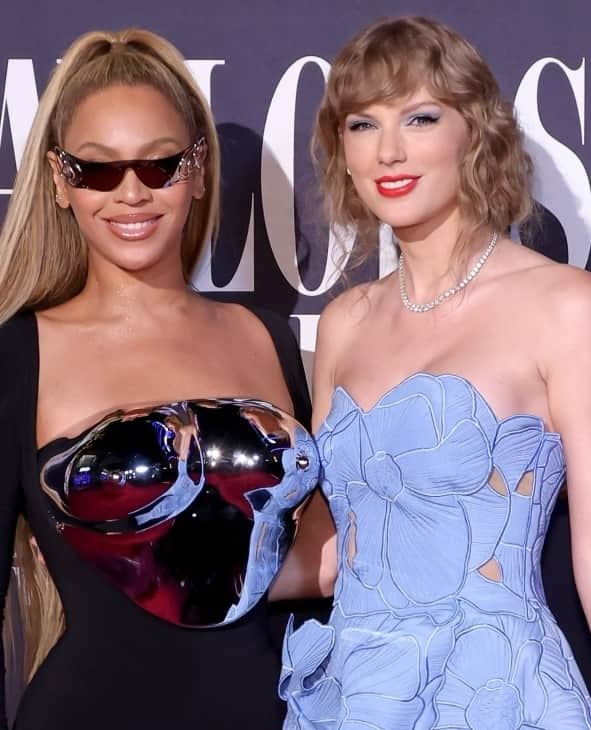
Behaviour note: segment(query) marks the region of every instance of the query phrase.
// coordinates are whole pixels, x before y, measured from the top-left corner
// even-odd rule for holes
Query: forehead
[[[420,98],[444,103],[447,96],[444,89],[437,89],[436,84],[432,83],[427,73],[417,73],[417,69],[412,70],[403,68],[391,69],[382,65],[362,71],[352,77],[343,80],[341,87],[334,98],[340,116],[366,108],[373,104],[400,106],[407,105]]]
[[[446,104],[439,99],[437,95],[431,91],[425,86],[420,86],[412,91],[401,95],[392,97],[390,96],[373,99],[361,106],[357,108],[357,111],[369,112],[372,110],[404,111],[428,105],[436,105],[441,106]]]
[[[186,146],[189,142],[189,132],[183,118],[168,98],[155,88],[147,85],[130,86],[122,85],[114,85],[94,92],[83,99],[74,110],[64,136],[64,145],[75,154],[75,149],[87,144],[95,144],[123,151],[148,144],[151,140],[167,137],[175,139]]]

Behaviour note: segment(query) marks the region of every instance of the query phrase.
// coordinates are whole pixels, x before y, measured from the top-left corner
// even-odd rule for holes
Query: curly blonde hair
[[[162,37],[146,30],[129,29],[116,32],[96,31],[81,36],[70,46],[57,66],[42,97],[29,135],[0,237],[0,324],[21,309],[45,309],[64,302],[79,293],[87,278],[87,248],[73,213],[56,206],[53,178],[46,156],[55,145],[62,146],[65,133],[78,105],[91,94],[113,85],[148,85],[162,93],[182,117],[193,140],[205,136],[208,152],[204,171],[205,195],[192,201],[181,243],[181,257],[184,276],[188,280],[203,246],[217,231],[219,214],[220,154],[215,124],[207,102],[176,48]],[[25,674],[30,678],[58,637],[64,626],[63,611],[56,589],[42,560],[36,552],[27,523],[20,519],[15,544],[15,570],[12,590],[18,589],[25,636]],[[16,629],[8,611],[4,637],[9,656],[14,654]]]
[[[423,85],[440,102],[457,110],[465,120],[469,134],[468,149],[460,168],[459,205],[464,226],[457,248],[462,248],[478,230],[485,226],[501,232],[526,220],[535,209],[530,189],[533,164],[523,145],[522,134],[514,115],[512,105],[501,97],[499,86],[485,61],[470,43],[444,24],[422,17],[402,17],[378,22],[363,30],[349,41],[335,58],[317,117],[312,146],[326,195],[327,214],[331,224],[337,228],[355,226],[359,233],[359,260],[368,259],[375,247],[379,221],[358,196],[346,168],[341,134],[347,114],[358,113],[375,103],[391,103],[409,96]]]

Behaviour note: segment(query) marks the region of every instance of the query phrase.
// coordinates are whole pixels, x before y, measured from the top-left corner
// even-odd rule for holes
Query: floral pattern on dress
[[[291,707],[297,706],[297,713],[291,713],[289,728],[340,728],[352,730],[382,718],[387,727],[431,728],[434,717],[433,705],[425,699],[433,695],[440,683],[442,668],[454,645],[453,625],[438,626],[424,617],[401,620],[380,617],[373,615],[361,627],[344,625],[340,630],[334,625],[323,625],[314,620],[307,622],[295,631],[289,621],[283,653],[283,664],[280,682],[280,695],[289,701]],[[339,642],[334,644],[338,632]]]
[[[470,628],[458,635],[454,649],[447,663],[445,682],[435,698],[439,718],[435,728],[481,730],[550,730],[561,727],[588,727],[580,722],[586,715],[585,701],[563,665],[557,674],[554,663],[562,654],[555,655],[557,647],[548,647],[542,628],[537,622],[533,627],[513,617],[504,617],[500,627],[478,625]],[[565,713],[579,724],[562,724]],[[548,658],[553,654],[550,664],[554,665],[548,674]],[[560,679],[567,679],[567,686],[560,687]]]
[[[341,387],[335,391],[332,408],[317,437],[324,473],[323,488],[336,524],[339,573],[330,623],[307,622],[295,631],[290,624],[285,640],[280,693],[289,705],[285,728],[324,730],[456,730],[591,729],[589,710],[591,703],[567,643],[546,606],[541,581],[539,559],[550,515],[564,476],[564,458],[559,436],[545,432],[541,419],[525,414],[499,420],[469,381],[452,375],[435,376],[419,373],[396,386],[365,411]]]

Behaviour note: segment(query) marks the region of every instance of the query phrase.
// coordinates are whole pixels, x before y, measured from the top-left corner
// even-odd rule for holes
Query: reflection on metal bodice
[[[98,568],[127,595],[146,610],[173,623],[194,628],[221,625],[242,617],[265,594],[294,536],[299,509],[318,481],[319,458],[310,435],[292,417],[262,401],[239,399],[212,399],[181,402],[138,411],[118,412],[106,418],[44,464],[40,479],[58,530],[77,553]]]

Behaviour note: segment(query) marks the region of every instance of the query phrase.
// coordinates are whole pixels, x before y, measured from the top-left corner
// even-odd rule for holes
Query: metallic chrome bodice
[[[41,469],[41,483],[58,530],[79,555],[91,563],[143,609],[174,623],[191,627],[206,627],[233,622],[249,611],[266,592],[294,536],[298,509],[318,481],[319,458],[312,438],[292,417],[262,401],[238,399],[210,399],[186,401],[139,411],[118,412],[108,417],[47,461]]]

